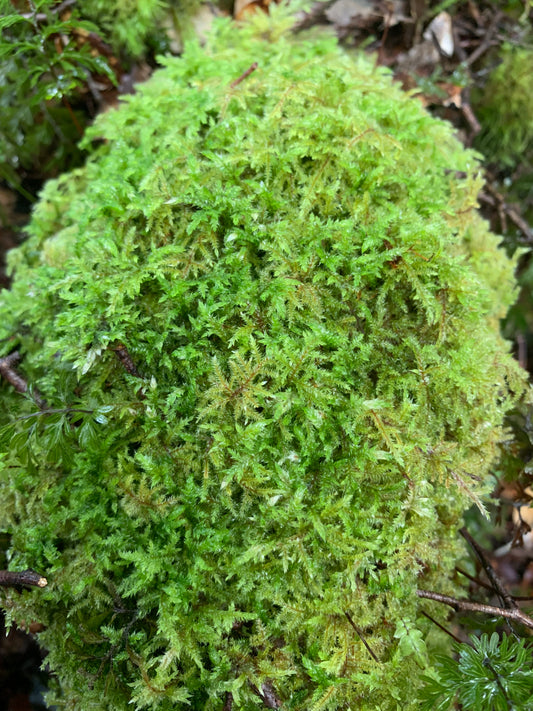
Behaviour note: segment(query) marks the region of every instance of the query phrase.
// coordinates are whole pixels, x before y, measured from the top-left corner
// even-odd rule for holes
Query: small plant
[[[498,449],[504,415],[523,388],[523,378],[498,330],[499,320],[514,297],[513,265],[476,211],[478,161],[455,140],[448,125],[433,119],[367,58],[350,59],[331,39],[291,39],[285,8],[272,19],[262,15],[240,30],[227,21],[218,23],[205,49],[191,42],[182,58],[172,58],[117,111],[108,112],[89,130],[83,146],[98,143],[86,165],[47,184],[36,207],[26,243],[10,256],[14,288],[0,299],[3,392],[0,526],[10,534],[10,570],[33,570],[49,581],[41,591],[5,594],[3,604],[11,619],[36,619],[46,626],[40,637],[59,683],[49,700],[60,708],[219,711],[281,707],[298,711],[419,709],[422,672],[431,666],[430,623],[421,613],[417,587],[454,594],[451,572],[462,547],[456,538],[463,511],[484,494],[486,477]]]
[[[91,55],[90,44],[82,43],[80,38],[98,30],[96,26],[74,15],[60,16],[56,10],[56,3],[49,0],[32,0],[26,13],[15,11],[9,0],[0,0],[0,109],[2,117],[0,129],[0,177],[32,200],[33,196],[23,187],[21,173],[53,174],[55,168],[67,169],[81,160],[76,145],[82,134],[85,121],[82,114],[73,110],[68,100],[80,87],[85,86],[90,73],[115,78],[105,58]],[[43,168],[43,158],[49,165]]]
[[[529,711],[533,706],[533,661],[531,645],[523,639],[518,639],[508,634],[500,638],[497,633],[471,638],[471,644],[456,645],[455,649],[459,660],[441,656],[436,665],[434,677],[428,678],[425,693],[426,698],[420,707],[421,711],[448,711],[455,701],[465,711]]]

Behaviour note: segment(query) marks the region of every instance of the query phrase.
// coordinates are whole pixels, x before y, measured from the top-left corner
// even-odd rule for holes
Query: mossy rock
[[[1,527],[11,533],[10,568],[31,568],[48,577],[48,588],[4,595],[4,606],[15,620],[38,620],[46,626],[40,637],[59,685],[51,698],[60,709],[107,709],[405,709],[418,709],[420,677],[432,662],[425,609],[442,620],[446,611],[417,597],[417,588],[457,593],[450,574],[461,550],[457,533],[463,511],[481,496],[502,435],[503,416],[523,381],[498,331],[498,321],[514,297],[513,266],[476,212],[477,162],[453,137],[449,126],[432,118],[366,57],[348,57],[331,39],[290,38],[285,20],[260,17],[239,31],[228,22],[218,23],[206,49],[192,44],[182,58],[174,58],[119,109],[100,118],[89,135],[99,142],[86,166],[47,185],[36,208],[26,244],[10,256],[15,275],[12,292],[2,292],[0,330],[3,354],[20,351],[19,372],[33,388],[25,396],[2,384],[4,434]]]

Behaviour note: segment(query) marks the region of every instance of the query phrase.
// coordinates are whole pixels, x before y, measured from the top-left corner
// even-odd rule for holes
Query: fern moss
[[[100,118],[86,140],[102,139],[86,166],[47,184],[34,213],[28,242],[10,256],[15,275],[12,292],[1,292],[0,337],[4,354],[21,351],[20,371],[34,390],[25,396],[2,384],[4,434],[1,527],[11,533],[11,568],[33,568],[49,578],[47,589],[4,596],[4,605],[14,619],[38,619],[47,627],[40,637],[59,683],[52,699],[58,708],[93,709],[289,709],[417,709],[419,677],[430,662],[417,587],[455,593],[450,573],[461,549],[456,537],[463,510],[484,493],[487,472],[496,454],[504,413],[523,381],[498,332],[498,320],[514,297],[513,267],[476,211],[476,159],[453,138],[449,126],[432,118],[365,57],[349,58],[330,40],[290,39],[282,21],[260,16],[240,31],[226,21],[217,24],[205,50],[192,43],[182,58],[172,58],[119,109]]]
[[[533,63],[533,50],[529,48],[518,48],[508,44],[501,51],[501,63],[490,75],[486,86],[482,92],[478,91],[472,98],[483,129],[476,139],[476,144],[480,150],[484,152],[489,160],[497,160],[508,166],[516,165],[530,152],[533,141],[533,74],[531,70]]]

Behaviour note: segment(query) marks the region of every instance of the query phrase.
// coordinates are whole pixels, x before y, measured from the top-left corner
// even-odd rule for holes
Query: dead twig
[[[231,692],[226,692],[225,697],[223,709],[223,711],[232,711],[233,707],[233,696]]]
[[[230,84],[230,88],[234,88],[238,85],[245,79],[254,71],[256,70],[258,66],[258,62],[254,62],[244,73]]]
[[[265,706],[270,709],[279,709],[282,705],[282,701],[278,697],[271,682],[268,680],[263,683],[260,691],[255,685],[251,684],[252,689],[255,694],[261,698]]]
[[[476,554],[492,586],[494,591],[507,609],[517,610],[518,608],[512,597],[488,560],[481,546],[474,540],[465,527],[461,527],[460,533],[470,545]]]
[[[14,351],[14,352],[0,359],[0,375],[8,382],[12,385],[17,392],[24,393],[28,392],[28,384],[17,372],[13,367],[17,363],[20,361],[21,357],[19,351]]]
[[[46,578],[29,569],[24,571],[10,571],[0,570],[0,585],[6,587],[29,586],[34,586],[42,588],[46,587],[48,583]]]
[[[377,657],[370,647],[363,635],[362,632],[354,622],[349,612],[345,611],[345,615],[353,629],[354,629],[356,633],[363,643],[369,653],[376,663],[380,663]]]
[[[428,599],[448,605],[452,607],[457,611],[461,610],[473,612],[479,612],[493,616],[499,616],[519,622],[533,630],[533,619],[518,608],[508,609],[495,606],[455,599],[455,598],[435,592],[422,590],[417,590],[418,597]]]
[[[126,371],[130,374],[136,377],[140,378],[142,377],[136,367],[130,355],[128,350],[124,344],[117,342],[111,347],[120,362]]]
[[[29,388],[27,381],[17,372],[13,366],[20,361],[21,357],[20,353],[17,351],[14,352],[0,359],[0,377],[1,377],[13,386],[16,391],[22,394],[28,392]],[[33,395],[35,401],[41,409],[46,408],[46,403],[41,397],[38,391],[34,390]]]
[[[462,643],[462,640],[455,635],[436,620],[426,612],[422,609],[421,613],[455,641],[458,643]]]
[[[516,210],[505,202],[503,196],[498,193],[488,185],[486,185],[486,191],[482,191],[479,196],[479,201],[497,209],[502,223],[502,228],[505,232],[505,226],[504,224],[506,216],[518,228],[523,235],[526,243],[533,244],[533,231],[526,221],[516,212]]]
[[[477,49],[470,54],[466,60],[466,64],[470,66],[474,63],[494,44],[492,40],[499,26],[500,21],[502,18],[502,14],[499,10],[496,11],[486,32],[484,39],[477,48]]]

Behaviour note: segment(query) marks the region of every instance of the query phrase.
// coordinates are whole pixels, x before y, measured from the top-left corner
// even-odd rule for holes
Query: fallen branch
[[[46,578],[31,570],[21,571],[10,571],[0,570],[0,585],[7,587],[26,586],[36,586],[42,588],[46,587],[48,583]]]
[[[20,361],[21,357],[19,351],[15,351],[10,354],[0,359],[0,377],[1,377],[13,386],[16,391],[22,394],[28,392],[29,388],[27,381],[17,372],[13,366]],[[39,391],[33,390],[33,398],[40,408],[45,408],[46,404],[38,392]]]
[[[14,352],[0,359],[0,375],[8,382],[12,385],[17,392],[24,393],[28,392],[28,384],[16,371],[13,366],[20,361],[21,357],[19,351],[14,351]]]
[[[136,367],[132,359],[128,350],[124,344],[117,342],[111,347],[120,362],[124,368],[127,372],[135,377],[141,378],[142,377]]]
[[[498,616],[520,622],[530,629],[533,629],[533,619],[518,608],[508,609],[495,606],[455,599],[455,598],[435,592],[422,590],[417,590],[418,597],[428,599],[448,605],[452,607],[457,611],[461,610],[473,612],[479,612],[493,616]]]
[[[533,244],[533,230],[515,209],[506,203],[503,197],[487,184],[486,187],[487,192],[482,191],[479,196],[479,201],[497,209],[502,223],[505,222],[503,218],[507,217],[520,231],[523,235],[527,243]],[[507,227],[502,224],[503,232]]]

